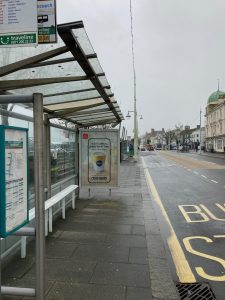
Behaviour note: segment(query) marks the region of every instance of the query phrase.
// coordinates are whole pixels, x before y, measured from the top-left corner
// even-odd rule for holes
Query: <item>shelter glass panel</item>
[[[75,174],[75,133],[71,131],[67,130],[60,129],[52,127],[51,130],[51,180],[53,184]]]
[[[71,62],[69,62],[62,64],[57,64],[44,66],[40,67],[36,67],[20,70],[8,75],[4,76],[1,80],[28,79],[50,78],[60,77],[77,76],[86,76],[85,72],[82,69],[79,64],[75,61]]]
[[[90,91],[77,93],[60,95],[58,96],[48,97],[44,98],[44,104],[47,105],[60,103],[71,102],[80,100],[90,98],[100,97],[99,92],[98,94],[97,90],[93,90],[95,91]]]
[[[94,59],[89,59],[89,61],[91,65],[95,72],[96,73],[103,73],[103,70],[100,64],[98,59],[96,58],[92,58]]]
[[[86,55],[93,54],[95,53],[90,41],[84,28],[78,28],[80,29],[76,29],[72,30],[73,33],[76,39],[80,45],[83,50],[85,54]]]
[[[86,81],[79,81],[59,83],[54,83],[52,84],[29,87],[29,91],[27,88],[16,89],[16,93],[23,94],[40,93],[43,93],[44,96],[50,94],[60,93],[65,92],[76,90],[80,90],[84,89],[93,88],[93,84],[88,80],[84,80]],[[45,103],[45,97],[44,99],[44,105]]]

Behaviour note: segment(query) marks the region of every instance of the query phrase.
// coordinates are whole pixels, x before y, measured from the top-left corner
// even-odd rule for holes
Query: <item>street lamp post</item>
[[[200,107],[200,133],[199,137],[200,143],[200,149],[199,153],[201,156],[201,144],[202,140],[201,135],[201,112],[202,114],[201,109]]]
[[[134,107],[134,111],[128,111],[128,113],[126,117],[129,118],[131,117],[130,112],[133,112],[134,114],[134,158],[135,162],[137,160],[138,144],[138,127],[137,116],[138,118],[136,107],[136,100],[135,102]],[[140,115],[140,119],[143,119],[142,115]]]

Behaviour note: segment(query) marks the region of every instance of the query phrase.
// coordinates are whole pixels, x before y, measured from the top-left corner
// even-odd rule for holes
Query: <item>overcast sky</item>
[[[137,106],[138,114],[142,114],[144,119],[139,121],[139,132],[142,134],[152,129],[174,128],[175,124],[191,125],[193,127],[199,124],[200,106],[204,113],[208,98],[211,93],[217,90],[217,79],[220,78],[220,90],[225,90],[225,0],[132,0],[133,6],[133,15],[135,58],[137,85]],[[113,91],[125,117],[128,110],[133,110],[133,82],[131,48],[129,0],[57,0],[57,7],[58,23],[83,20],[85,28]],[[133,118],[122,123],[132,135]]]

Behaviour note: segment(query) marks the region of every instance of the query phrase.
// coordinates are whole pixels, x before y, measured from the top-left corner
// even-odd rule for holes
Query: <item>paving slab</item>
[[[61,281],[65,282],[84,283],[88,283],[90,280],[93,274],[93,272],[96,266],[96,262],[92,261],[81,261],[73,259],[46,259],[46,266],[45,264],[46,275],[49,280]],[[31,279],[29,278],[35,279],[35,268],[32,268],[29,272],[25,274],[24,278],[26,278]]]
[[[129,262],[131,263],[142,264],[148,264],[148,252],[146,247],[134,247],[130,248]]]
[[[121,245],[117,246],[107,245],[92,245],[90,248],[90,245],[79,245],[75,252],[73,254],[73,258],[77,259],[78,260],[104,261],[113,262],[128,262],[129,260],[129,252],[130,248],[128,247],[122,247]]]
[[[57,282],[47,296],[47,300],[82,300],[86,299],[95,300],[121,300],[125,299],[125,288],[126,287],[122,286],[102,285],[88,284],[60,283]]]
[[[149,273],[149,269],[147,265],[136,264],[122,263],[98,263],[94,271],[94,273],[91,279],[91,283],[102,284],[109,284],[118,285],[146,287],[150,287]]]
[[[127,289],[126,300],[152,300],[152,298],[151,289],[149,288],[132,287],[128,287]]]

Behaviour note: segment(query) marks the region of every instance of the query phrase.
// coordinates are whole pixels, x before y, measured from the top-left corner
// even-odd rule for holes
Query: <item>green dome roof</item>
[[[214,102],[218,101],[219,97],[225,95],[225,92],[218,90],[214,92],[209,96],[208,101],[208,105],[212,103],[213,102]]]

